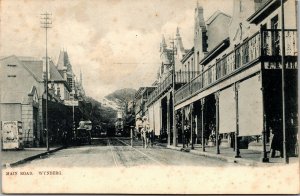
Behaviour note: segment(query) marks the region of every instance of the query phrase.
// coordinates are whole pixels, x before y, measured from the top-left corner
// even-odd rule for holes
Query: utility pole
[[[177,132],[176,127],[175,110],[175,84],[176,80],[175,67],[175,57],[176,51],[175,44],[175,40],[174,38],[172,39],[171,40],[173,53],[172,51],[172,109],[173,131],[173,145],[176,146],[177,146]]]
[[[49,138],[48,121],[48,59],[47,42],[48,36],[47,31],[48,33],[48,28],[51,28],[51,24],[52,24],[51,18],[52,14],[47,12],[41,14],[41,27],[45,29],[46,45],[46,68],[45,81],[44,79],[45,85],[46,96],[45,109],[45,121],[46,137],[46,141],[47,151],[49,151]]]

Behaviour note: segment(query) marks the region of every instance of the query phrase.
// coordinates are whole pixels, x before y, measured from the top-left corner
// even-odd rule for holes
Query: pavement
[[[233,148],[225,147],[221,147],[220,145],[220,154],[217,154],[217,151],[215,146],[207,146],[205,147],[205,151],[203,151],[202,146],[199,144],[194,145],[194,149],[189,148],[191,147],[185,148],[184,149],[182,144],[178,144],[176,147],[171,145],[170,146],[164,143],[156,143],[156,145],[163,146],[167,148],[179,151],[183,151],[189,153],[198,155],[217,159],[225,161],[232,163],[235,163],[248,166],[258,166],[277,165],[284,164],[284,159],[279,157],[271,158],[269,152],[268,155],[269,161],[267,162],[263,162],[262,159],[263,156],[262,151],[257,150],[245,149],[240,149],[240,158],[235,158],[235,152]],[[295,163],[299,162],[299,158],[297,157],[289,157],[289,163]]]
[[[25,169],[29,167],[34,168],[41,168],[45,167],[58,168],[120,168],[124,167],[128,168],[150,166],[207,166],[211,167],[215,166],[217,167],[233,165],[232,164],[221,160],[217,160],[212,158],[199,156],[194,154],[190,154],[172,150],[161,146],[153,145],[153,147],[143,148],[141,141],[133,141],[133,147],[131,147],[129,138],[112,137],[114,138],[101,138],[92,140],[92,145],[72,146],[58,151],[48,156],[46,154],[40,158],[38,155],[34,159],[28,160],[21,165],[17,167],[21,169]]]
[[[230,163],[234,163],[242,165],[251,166],[257,166],[278,165],[283,164],[284,159],[278,157],[276,158],[269,158],[269,162],[262,162],[262,152],[258,150],[244,149],[240,149],[240,158],[235,158],[235,152],[232,148],[220,146],[220,154],[216,154],[216,147],[206,146],[205,151],[203,151],[201,145],[199,144],[194,145],[194,149],[188,148],[183,148],[181,143],[177,147],[169,146],[165,143],[161,143],[155,142],[156,146],[171,150],[182,151],[187,153],[186,155],[190,154],[205,157],[209,159],[221,161]],[[64,147],[60,146],[52,147],[48,153],[45,148],[26,148],[22,150],[17,150],[2,151],[1,156],[3,168],[16,166],[36,159],[45,157],[51,153],[61,150]],[[135,155],[129,158],[127,154],[125,156],[123,155],[124,147],[120,148],[119,144],[115,145],[117,140],[111,140],[103,139],[96,145],[105,146],[110,146],[109,150],[118,152],[115,156],[121,158],[120,165],[131,166],[129,165],[134,165],[137,163],[132,163],[128,160],[132,159],[134,160],[137,154],[131,152],[132,155]],[[161,153],[165,156],[169,156],[167,152],[162,151],[162,149],[155,148],[155,149],[145,151],[145,153],[150,153],[151,157],[155,157],[160,160],[164,160],[157,154]],[[290,157],[289,160],[290,163],[295,163],[299,162],[299,157]],[[135,147],[138,151],[142,150],[137,146],[141,146],[140,141],[134,141],[136,142],[140,142],[139,144],[135,143]],[[119,161],[114,156],[114,162]],[[170,163],[176,165],[180,163],[178,163]],[[112,148],[111,150],[111,146],[115,146]],[[122,160],[126,158],[126,161]],[[128,144],[130,143],[128,140]],[[183,156],[182,154],[179,156]]]
[[[50,147],[48,153],[46,147],[40,148],[25,148],[21,150],[2,150],[1,153],[1,160],[2,166],[3,168],[7,167],[11,167],[16,166],[35,159],[38,158],[45,156],[51,153],[55,152],[64,148],[65,147],[59,146],[55,146],[57,147]]]

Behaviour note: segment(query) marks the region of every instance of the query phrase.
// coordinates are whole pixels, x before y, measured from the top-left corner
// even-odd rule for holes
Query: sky
[[[189,49],[193,46],[194,14],[197,0],[43,0],[0,0],[0,56],[14,55],[19,56],[30,56],[38,58],[45,56],[45,30],[41,28],[40,22],[41,14],[47,11],[52,13],[52,27],[48,32],[48,54],[56,64],[60,50],[67,50],[74,71],[78,78],[81,69],[83,76],[83,85],[87,95],[99,100],[109,93],[122,88],[132,88],[137,89],[142,86],[150,86],[155,80],[156,74],[160,64],[159,49],[163,33],[167,42],[176,34],[176,27],[179,27],[185,49]],[[206,21],[215,11],[219,10],[232,16],[232,0],[198,0],[199,5],[204,8],[204,17]]]

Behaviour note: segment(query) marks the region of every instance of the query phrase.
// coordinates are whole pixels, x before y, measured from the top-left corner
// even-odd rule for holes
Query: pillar
[[[216,153],[219,154],[220,154],[219,139],[219,92],[216,92],[215,95],[216,104],[215,102],[216,108]]]
[[[170,146],[171,139],[170,124],[170,97],[168,94],[167,99],[167,134],[168,134],[167,138],[168,136],[167,141],[167,145]]]
[[[193,130],[194,132],[193,125],[193,111],[194,107],[193,109],[193,103],[191,103],[190,106],[190,112],[191,126],[191,130],[190,128],[191,134],[191,139],[190,137],[191,141],[191,149],[194,149],[193,136]]]
[[[205,98],[202,98],[201,101],[201,115],[202,121],[201,119],[202,130],[201,135],[202,133],[202,139],[201,137],[202,141],[202,149],[203,153],[205,150],[205,146],[204,131],[204,110],[205,102]]]
[[[185,121],[184,116],[184,108],[180,109],[182,110],[182,137],[183,149],[185,147],[184,136],[184,119]]]
[[[238,93],[239,83],[235,83],[234,90],[235,90],[235,94],[236,110],[236,125],[235,140],[235,158],[240,158],[241,156],[240,157],[239,142],[239,137],[238,139],[239,133],[239,122],[238,107]]]
[[[175,100],[174,95],[175,97],[174,91],[172,94],[172,98],[173,102],[172,100],[173,114],[173,120],[172,118],[173,122],[173,145],[176,147],[178,143],[177,136],[177,125],[176,127],[177,122],[176,115],[175,107],[174,103],[175,105]]]
[[[264,62],[261,62],[261,70],[260,75],[261,81],[262,87],[261,85],[262,96],[262,100],[263,116],[263,126],[262,135],[263,149],[262,158],[262,162],[269,162],[269,159],[267,155],[266,145],[267,141],[266,131],[267,131],[266,119],[265,106],[265,97],[264,93],[263,80]]]

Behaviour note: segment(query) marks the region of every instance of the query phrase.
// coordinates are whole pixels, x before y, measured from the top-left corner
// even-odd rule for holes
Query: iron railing
[[[188,98],[192,96],[198,92],[212,84],[220,82],[224,77],[228,77],[230,74],[254,61],[259,59],[261,56],[268,57],[272,57],[267,61],[271,61],[274,56],[280,57],[280,50],[281,40],[280,38],[282,34],[280,30],[275,30],[265,29],[254,34],[250,37],[228,54],[217,60],[208,65],[208,68],[183,86],[175,92],[175,104],[177,104]],[[297,56],[298,52],[296,43],[297,43],[297,30],[285,30],[285,40],[286,56]],[[291,64],[287,63],[287,68],[295,68],[295,63]],[[261,41],[261,37],[263,38]]]
[[[148,97],[146,105],[148,105],[150,104],[163,94],[164,92],[172,86],[172,75],[170,72],[167,77],[162,81],[164,82],[159,83],[157,87]],[[175,84],[185,84],[190,81],[191,81],[193,77],[200,74],[200,72],[198,71],[179,71],[175,73]]]

